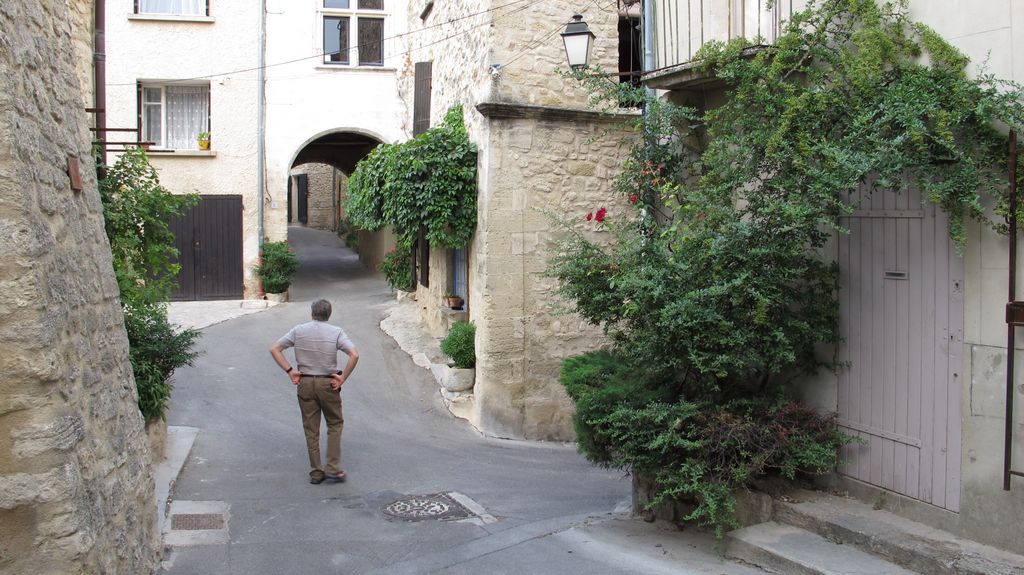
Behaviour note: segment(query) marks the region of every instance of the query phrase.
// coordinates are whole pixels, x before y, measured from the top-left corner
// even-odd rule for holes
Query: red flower
[[[630,203],[635,205],[637,203],[638,199],[638,194],[634,193],[630,195],[629,199]]]
[[[587,221],[591,221],[592,220],[594,215],[593,214],[592,212],[588,212],[585,217]]]
[[[596,215],[595,217],[597,222],[603,222],[605,218],[607,212],[605,208],[603,207],[602,207],[597,210]]]

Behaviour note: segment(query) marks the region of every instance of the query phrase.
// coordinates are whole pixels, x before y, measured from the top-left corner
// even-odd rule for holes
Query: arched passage
[[[344,207],[347,195],[347,180],[358,162],[369,154],[383,140],[379,136],[357,129],[340,129],[321,133],[304,142],[295,153],[289,166],[287,182],[287,219],[289,228],[298,226],[336,232],[346,240],[346,245],[358,253],[361,261],[366,265],[375,267],[382,259],[387,250],[394,247],[394,240],[390,232],[370,233],[354,233],[347,229]]]
[[[287,185],[287,220],[289,225],[302,225],[324,230],[338,231],[339,221],[344,218],[344,202],[348,176],[355,168],[356,164],[381,142],[378,138],[358,131],[346,130],[337,130],[319,134],[304,143],[295,153],[289,166]]]

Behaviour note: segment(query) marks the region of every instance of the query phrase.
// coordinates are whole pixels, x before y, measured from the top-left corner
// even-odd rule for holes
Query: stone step
[[[851,546],[836,544],[806,530],[773,522],[766,522],[730,532],[727,536],[725,552],[728,557],[754,565],[769,572],[787,575],[914,575],[913,571],[908,570]]]
[[[799,492],[793,494],[793,501],[775,501],[773,519],[778,522],[810,531],[828,540],[865,551],[913,571],[930,575],[1024,575],[1024,557],[959,537],[947,532],[918,523],[852,499],[834,496],[818,492]],[[1017,525],[1008,525],[1007,529],[1016,529]]]

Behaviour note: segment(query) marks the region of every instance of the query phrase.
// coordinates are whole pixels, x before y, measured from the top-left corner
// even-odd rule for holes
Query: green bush
[[[141,149],[131,148],[119,157],[116,163],[103,169],[99,187],[105,222],[105,230],[111,247],[113,268],[118,283],[129,345],[129,356],[138,393],[139,408],[147,422],[162,417],[171,393],[170,375],[179,367],[190,364],[198,354],[192,350],[199,333],[188,329],[177,334],[168,322],[164,301],[170,295],[179,267],[174,261],[178,254],[174,246],[174,236],[169,227],[170,218],[181,213],[198,200],[195,195],[176,196],[160,185],[156,172]]]
[[[475,366],[475,326],[472,322],[458,321],[453,324],[448,334],[441,342],[441,348],[444,353],[453,359],[457,368],[471,368]]]
[[[411,252],[407,249],[395,248],[387,253],[378,268],[384,275],[386,280],[392,289],[408,291],[413,288],[414,281],[411,257]]]
[[[337,231],[338,237],[342,238],[346,246],[347,247],[358,253],[359,241],[358,229],[352,225],[349,219],[345,218],[340,218],[338,222]]]
[[[430,246],[453,249],[463,247],[468,244],[476,228],[477,210],[477,149],[467,136],[461,106],[455,106],[449,110],[440,124],[405,142],[379,145],[358,163],[348,181],[346,212],[351,224],[363,230],[374,231],[390,226],[394,232],[400,250],[411,250],[422,230]]]
[[[189,328],[178,333],[168,321],[164,303],[126,306],[124,310],[125,325],[129,341],[129,355],[138,391],[138,401],[140,409],[147,422],[159,419],[163,414],[170,396],[172,388],[170,377],[178,367],[191,364],[198,354],[192,349],[199,335],[198,331]]]
[[[714,526],[718,536],[736,525],[733,515],[735,501],[732,492],[750,480],[773,471],[793,480],[800,473],[824,473],[836,467],[839,448],[851,440],[836,429],[834,416],[820,416],[811,409],[781,397],[762,396],[723,402],[691,401],[677,395],[671,386],[649,379],[641,368],[607,352],[593,352],[564,361],[560,378],[576,407],[574,418],[580,450],[592,461],[605,466],[630,470],[653,478],[658,489],[648,506],[675,499],[695,500],[696,506],[686,519]]]
[[[287,291],[291,281],[299,266],[298,261],[286,242],[265,242],[263,248],[263,255],[260,263],[256,268],[256,272],[261,279],[264,291],[268,293],[282,293]]]

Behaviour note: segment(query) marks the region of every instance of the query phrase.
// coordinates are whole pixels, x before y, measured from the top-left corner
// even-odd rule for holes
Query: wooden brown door
[[[241,196],[204,195],[187,213],[170,221],[171,227],[176,237],[176,247],[179,252],[178,263],[182,266],[178,278],[178,288],[171,296],[171,300],[198,300],[241,299],[243,295],[242,254],[242,214],[243,208]]]
[[[842,429],[865,442],[845,448],[842,474],[956,512],[960,504],[961,428],[960,418],[963,327],[963,262],[956,254],[949,236],[947,214],[930,203],[922,206],[920,191],[912,190],[899,194],[884,190],[870,194],[865,191],[850,199],[857,210],[843,221],[850,231],[838,240],[841,271],[841,324],[844,341],[840,346],[840,359],[850,364],[840,372],[838,391],[839,418]]]

